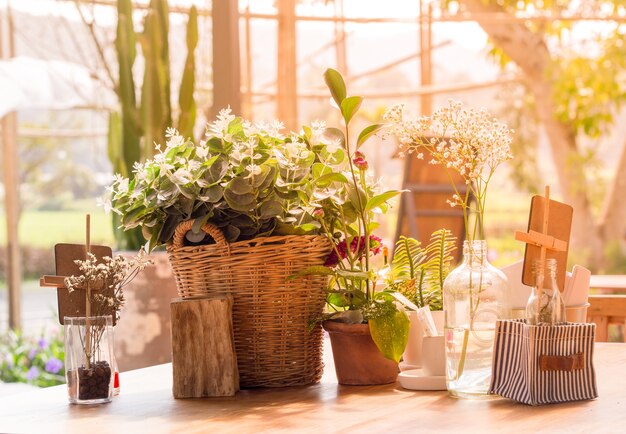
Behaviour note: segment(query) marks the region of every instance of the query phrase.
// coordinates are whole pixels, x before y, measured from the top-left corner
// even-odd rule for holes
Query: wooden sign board
[[[86,246],[83,244],[67,244],[61,243],[55,245],[55,254],[56,272],[57,276],[67,277],[80,274],[79,266],[74,262],[77,260],[85,260],[86,256]],[[63,320],[64,316],[73,317],[85,316],[86,306],[86,298],[85,289],[77,289],[71,292],[65,287],[57,287],[58,305],[58,317],[60,325],[64,324]],[[112,248],[105,246],[93,245],[89,248],[99,261],[105,256],[112,257]],[[115,312],[112,310],[113,324],[116,324]]]
[[[544,216],[546,199],[542,196],[534,196],[532,199],[528,227],[528,232],[534,231],[564,242],[569,246],[573,213],[573,208],[566,204],[552,200],[549,201],[549,216],[547,232],[543,233]],[[540,259],[541,251],[541,247],[536,245],[526,244],[525,256],[523,268],[522,281],[525,285],[534,286],[533,264],[535,260]],[[560,291],[564,291],[567,264],[568,248],[566,247],[563,251],[559,251],[550,249],[546,250],[546,259],[553,258],[557,260],[557,281]],[[550,280],[544,281],[544,287],[551,288]]]

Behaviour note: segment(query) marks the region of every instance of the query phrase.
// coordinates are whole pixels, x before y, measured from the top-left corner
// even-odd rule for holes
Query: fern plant
[[[417,240],[409,237],[401,236],[396,244],[394,252],[391,271],[388,277],[388,284],[390,288],[403,294],[419,307],[429,305],[431,310],[441,310],[443,306],[442,299],[442,293],[443,283],[450,270],[450,265],[453,259],[452,253],[456,248],[456,239],[448,229],[441,229],[432,233],[429,244],[425,247]]]

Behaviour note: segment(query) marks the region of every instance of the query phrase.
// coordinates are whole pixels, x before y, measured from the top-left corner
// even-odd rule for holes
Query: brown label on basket
[[[541,355],[539,358],[539,362],[540,370],[545,371],[571,371],[583,369],[585,364],[584,353],[578,353],[570,356],[559,356]]]

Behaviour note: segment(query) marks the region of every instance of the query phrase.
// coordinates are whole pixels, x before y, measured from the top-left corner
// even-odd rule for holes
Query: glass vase
[[[113,396],[114,374],[114,364],[112,334],[112,316],[80,317],[64,317],[65,337],[65,368],[69,402],[76,404],[94,404],[110,402]]]
[[[446,364],[446,373],[447,387],[451,396],[465,398],[487,398],[491,378],[493,347],[496,319],[509,319],[511,315],[510,307],[508,303],[508,283],[505,275],[487,261],[487,243],[483,240],[469,241],[464,242],[462,264],[452,271],[444,281],[443,298],[445,316]]]

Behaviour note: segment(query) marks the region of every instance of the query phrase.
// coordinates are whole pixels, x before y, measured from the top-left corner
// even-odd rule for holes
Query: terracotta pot
[[[324,321],[323,326],[330,336],[336,374],[339,384],[348,385],[369,385],[386,384],[395,382],[398,374],[398,364],[391,360],[384,358],[371,338],[368,324],[351,324],[332,321]]]

